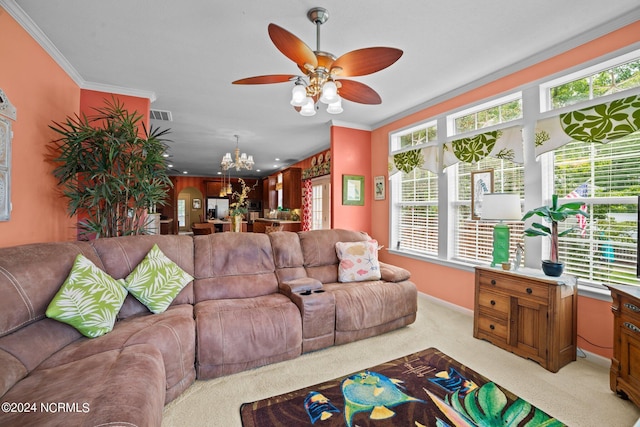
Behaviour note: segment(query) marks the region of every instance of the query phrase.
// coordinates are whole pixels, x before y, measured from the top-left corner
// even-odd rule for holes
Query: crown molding
[[[9,14],[54,60],[81,89],[94,90],[104,92],[150,99],[151,103],[156,100],[156,92],[127,88],[105,84],[86,81],[54,44],[28,15],[14,0],[0,0],[0,4]]]
[[[349,128],[366,131],[372,131],[373,129],[372,127],[367,125],[348,122],[337,120],[329,120],[327,123],[329,127],[333,126]]]
[[[605,23],[559,43],[547,49],[501,69],[488,75],[475,80],[453,90],[446,92],[431,99],[373,124],[371,128],[376,129],[394,122],[408,116],[434,106],[495,81],[561,54],[633,23],[640,20],[640,6],[631,12],[613,19]]]

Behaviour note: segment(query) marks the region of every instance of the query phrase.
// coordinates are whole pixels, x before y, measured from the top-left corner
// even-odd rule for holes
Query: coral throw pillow
[[[378,260],[378,242],[374,240],[354,242],[336,242],[336,249],[337,255],[340,261],[338,271],[338,278],[339,282],[352,282],[373,280],[377,280],[381,278],[380,268]]]
[[[118,313],[125,300],[127,293],[122,279],[116,280],[100,269],[83,255],[79,254],[76,259],[69,275],[49,305],[46,311],[46,316],[72,326],[86,337],[95,338],[110,332],[113,328]]]
[[[125,283],[126,289],[152,312],[157,314],[165,311],[178,294],[193,278],[165,255],[155,243],[152,248],[146,256],[126,278]]]

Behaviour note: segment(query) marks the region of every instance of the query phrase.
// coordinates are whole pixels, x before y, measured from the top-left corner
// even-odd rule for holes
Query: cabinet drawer
[[[488,316],[479,316],[477,322],[478,320],[478,329],[486,334],[497,338],[501,342],[506,344],[508,335],[508,329],[506,321]]]
[[[481,291],[478,296],[478,303],[480,308],[492,312],[494,316],[507,319],[510,309],[510,297],[506,295],[496,293],[486,290],[481,287]]]
[[[620,296],[620,304],[619,308],[621,316],[633,320],[636,326],[640,327],[640,305],[639,301],[628,298],[625,296]]]
[[[499,290],[507,292],[511,295],[517,296],[521,296],[537,300],[542,303],[546,303],[549,298],[549,294],[548,285],[531,281],[526,279],[516,279],[511,277],[483,272],[481,271],[479,275],[479,283],[482,290]]]

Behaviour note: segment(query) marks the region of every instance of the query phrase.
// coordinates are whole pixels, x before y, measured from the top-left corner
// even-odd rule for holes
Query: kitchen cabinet
[[[283,171],[282,173],[283,209],[298,209],[302,207],[302,168],[290,168]]]
[[[640,290],[637,286],[619,285],[607,285],[611,292],[612,300],[612,310],[614,317],[614,352],[610,369],[610,389],[624,398],[629,399],[638,406],[640,406]]]
[[[491,267],[475,267],[474,337],[488,341],[497,346],[520,356],[533,360],[549,371],[556,372],[563,366],[576,360],[577,340],[577,300],[576,279],[572,276],[564,276],[556,278],[546,276],[540,271],[532,269],[523,269],[516,271],[506,271]]]

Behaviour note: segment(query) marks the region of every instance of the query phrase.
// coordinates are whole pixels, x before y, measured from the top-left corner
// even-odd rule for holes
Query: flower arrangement
[[[231,217],[238,215],[245,215],[248,211],[247,200],[249,192],[254,188],[252,187],[248,187],[243,179],[239,178],[238,180],[241,185],[241,191],[234,191],[231,198],[233,202],[230,205],[229,213]]]

